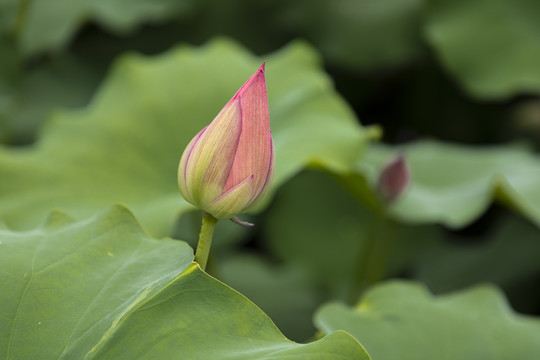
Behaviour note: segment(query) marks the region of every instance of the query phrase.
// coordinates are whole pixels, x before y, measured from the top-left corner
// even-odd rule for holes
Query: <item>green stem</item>
[[[379,241],[373,253],[373,262],[369,269],[367,276],[367,282],[368,286],[380,281],[384,278],[387,266],[388,266],[388,259],[393,247],[396,236],[396,223],[392,220],[388,218],[385,218],[386,225],[384,234],[379,239]]]
[[[377,218],[372,224],[366,235],[365,243],[360,252],[357,262],[357,269],[349,293],[349,301],[354,304],[360,295],[371,285],[383,279],[385,274],[385,269],[387,265],[388,257],[392,247],[395,235],[395,223],[388,217],[387,208],[382,213],[378,214]]]
[[[208,213],[204,213],[202,223],[199,239],[195,255],[195,262],[197,262],[203,270],[205,270],[209,254],[213,236],[214,230],[218,220]]]
[[[380,230],[383,226],[384,222],[384,217],[376,217],[367,231],[363,246],[361,248],[356,261],[356,268],[349,291],[349,302],[352,304],[356,302],[358,298],[363,292],[367,286],[367,275],[369,271],[371,261],[378,238],[380,234]]]

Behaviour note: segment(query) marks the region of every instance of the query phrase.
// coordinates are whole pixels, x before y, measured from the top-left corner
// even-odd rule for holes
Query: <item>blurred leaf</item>
[[[315,316],[315,324],[324,333],[329,333],[338,329],[346,330],[362,342],[374,359],[383,360],[433,360],[469,360],[488,359],[492,360],[515,359],[532,360],[537,359],[540,351],[540,323],[538,319],[518,315],[509,308],[502,294],[495,288],[487,286],[480,287],[454,294],[435,298],[430,295],[424,287],[413,283],[392,282],[375,287],[365,295],[356,308],[352,308],[336,303],[323,306]]]
[[[376,215],[368,210],[352,198],[327,175],[313,172],[305,172],[291,180],[280,189],[275,200],[266,213],[265,231],[270,250],[280,258],[288,263],[303,267],[335,297],[346,298],[357,297],[356,288],[367,282],[373,282],[404,270],[418,254],[424,245],[440,235],[435,227],[408,227]]]
[[[254,255],[238,255],[219,260],[215,269],[218,278],[246,296],[261,308],[274,322],[286,336],[296,341],[303,341],[312,337],[315,332],[312,322],[312,315],[317,307],[323,300],[321,295],[316,289],[307,273],[294,266],[278,265],[271,264]]]
[[[171,27],[180,34],[182,40],[191,43],[202,43],[216,36],[227,36],[235,39],[257,54],[263,54],[279,48],[296,37],[288,34],[286,29],[277,17],[283,2],[282,0],[261,0],[257,1],[243,0],[198,0],[196,10],[184,19],[178,19]]]
[[[3,54],[0,57],[0,143],[5,143],[8,137],[9,127],[6,117],[10,110],[10,104],[12,96],[11,90],[17,78],[18,73],[19,61],[18,55],[15,50],[15,46],[12,40],[0,34],[0,54]]]
[[[360,345],[346,333],[338,332],[308,345],[299,345],[287,340],[264,313],[240,294],[204,273],[193,261],[192,250],[185,243],[168,239],[156,240],[146,236],[129,211],[121,207],[117,207],[89,220],[74,223],[61,214],[55,213],[45,226],[25,233],[0,230],[0,300],[2,307],[0,329],[0,352],[10,359],[178,359],[179,353],[183,358],[240,359],[266,358],[291,359],[301,356],[316,359],[354,358],[369,359]]]
[[[241,85],[260,65],[261,61],[230,41],[220,40],[202,48],[181,47],[154,59],[131,55],[119,61],[91,104],[83,110],[57,113],[45,129],[42,140],[28,149],[0,149],[0,167],[2,171],[0,215],[11,227],[26,228],[38,223],[52,207],[65,209],[78,218],[87,217],[114,202],[121,202],[130,206],[150,233],[161,235],[171,233],[174,217],[191,208],[178,194],[176,177],[179,157],[187,144],[198,131],[208,124]],[[277,161],[274,188],[308,164],[317,163],[340,172],[348,169],[364,146],[366,135],[345,103],[334,91],[329,80],[321,71],[318,58],[310,48],[299,42],[267,58],[267,77],[271,119]]]
[[[540,98],[532,98],[519,102],[511,107],[510,116],[512,126],[510,130],[511,134],[515,137],[523,139],[524,138],[531,142],[538,144],[540,143]]]
[[[401,220],[413,223],[430,223],[437,222],[453,228],[461,228],[477,219],[487,208],[495,198],[510,206],[540,226],[540,193],[538,189],[538,180],[540,176],[540,161],[536,156],[516,146],[482,147],[465,146],[429,141],[420,141],[398,149],[381,145],[374,145],[358,163],[358,171],[366,176],[373,184],[382,166],[396,155],[398,151],[404,151],[412,172],[412,181],[409,189],[396,203],[392,210],[392,214]]]
[[[428,1],[425,32],[428,39],[440,58],[443,64],[471,95],[486,99],[501,99],[525,92],[540,93],[540,41],[540,23],[538,19],[540,12],[540,3],[536,0],[479,0],[475,1],[463,0],[448,1],[444,0]]]
[[[36,1],[20,0],[16,11],[11,11],[11,17],[5,16],[0,19],[5,24],[14,24],[14,30],[22,53],[28,56],[44,51],[57,51],[65,47],[83,25],[91,21],[101,25],[111,31],[120,34],[131,32],[142,24],[161,22],[190,11],[192,4],[192,0],[123,0],[119,1],[95,0],[69,1],[71,0]],[[20,20],[15,20],[15,16],[20,16]]]
[[[46,65],[20,72],[16,79],[6,88],[6,99],[4,111],[0,112],[0,123],[4,124],[3,142],[12,145],[19,145],[33,142],[36,131],[47,118],[56,110],[62,107],[73,108],[86,105],[98,83],[101,77],[98,71],[82,61],[70,56],[65,56],[52,61]]]
[[[400,65],[421,55],[423,51],[421,32],[421,15],[423,8],[423,0],[399,0],[383,1],[361,0],[339,0],[335,1],[315,0],[304,0],[284,3],[281,16],[282,25],[296,36],[305,37],[319,48],[328,60],[329,63],[355,70],[369,70],[385,67]]]
[[[0,32],[0,51],[2,55],[0,58],[0,94],[3,93],[13,80],[17,73],[20,60],[17,52],[16,47],[12,39],[6,36],[2,36]]]
[[[197,2],[196,8],[185,18],[177,19],[173,26],[174,32],[181,35],[181,39],[190,43],[200,43],[218,35],[225,35],[236,39],[258,54],[271,51],[296,38],[306,39],[321,51],[326,63],[355,71],[366,71],[401,65],[417,58],[426,51],[421,31],[421,17],[425,0],[397,0],[383,1],[361,0],[339,0],[330,2],[322,0],[299,0],[295,1],[273,0],[250,1],[246,0],[203,0]]]
[[[415,277],[423,281],[435,292],[442,292],[459,289],[482,282],[492,282],[507,289],[511,289],[513,285],[536,274],[540,274],[540,263],[537,258],[540,251],[540,229],[522,219],[513,216],[504,218],[482,242],[474,241],[462,241],[458,244],[445,242],[441,243],[434,242],[424,254],[415,271]]]
[[[10,33],[14,31],[16,25],[17,17],[18,12],[21,5],[22,1],[18,0],[3,0],[0,3],[0,37],[7,37]]]

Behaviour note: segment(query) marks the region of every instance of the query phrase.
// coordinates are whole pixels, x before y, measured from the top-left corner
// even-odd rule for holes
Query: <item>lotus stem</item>
[[[218,220],[208,213],[204,213],[202,223],[199,239],[196,251],[194,260],[198,263],[201,269],[205,270],[207,263],[208,259],[213,236],[214,230]]]

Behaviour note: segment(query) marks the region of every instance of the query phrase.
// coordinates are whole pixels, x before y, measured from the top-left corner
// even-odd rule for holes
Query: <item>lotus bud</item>
[[[385,166],[381,172],[378,179],[378,189],[384,200],[388,203],[393,203],[406,189],[410,180],[410,172],[406,163],[404,156],[400,154]]]
[[[179,166],[178,177],[180,192],[187,201],[218,219],[229,219],[254,207],[265,195],[272,181],[275,167],[275,159],[273,142],[270,130],[268,101],[264,71],[265,67],[264,62],[254,75],[246,82],[223,108],[211,123],[197,134],[187,146],[182,155]]]

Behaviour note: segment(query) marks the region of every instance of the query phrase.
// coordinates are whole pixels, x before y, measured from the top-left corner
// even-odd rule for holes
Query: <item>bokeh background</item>
[[[159,188],[175,189],[174,173],[155,173],[145,178],[123,170],[122,159],[136,156],[117,138],[107,135],[110,128],[139,137],[137,130],[151,124],[149,138],[170,131],[158,118],[171,116],[158,105],[181,97],[177,121],[187,123],[175,146],[163,146],[173,163],[200,124],[206,124],[262,60],[266,60],[269,97],[281,100],[270,113],[283,167],[271,198],[259,213],[244,217],[258,225],[252,230],[220,222],[208,271],[258,304],[288,337],[302,342],[315,334],[312,315],[327,300],[340,300],[353,305],[370,285],[395,277],[422,281],[434,294],[443,294],[487,282],[501,287],[515,311],[535,315],[540,314],[540,162],[536,155],[540,139],[540,2],[533,0],[260,0],[125,0],[61,1],[1,0],[0,9],[0,217],[15,228],[35,225],[47,210],[58,207],[83,218],[113,202],[130,202],[114,192],[118,188],[129,192],[128,199],[136,199],[135,213],[152,234],[177,238],[195,244],[202,214],[186,206],[178,211],[179,194],[162,201]],[[387,209],[374,188],[380,168],[399,152],[404,152],[413,178],[409,190]],[[71,153],[93,156],[97,180],[79,172],[87,164]],[[166,227],[159,217],[164,208],[175,218],[174,225]],[[323,141],[327,130],[335,141],[343,132],[343,148]],[[295,163],[297,141],[300,152],[313,147],[311,155]],[[108,189],[92,188],[102,180],[120,183]],[[351,155],[321,158],[316,155],[319,144],[323,152]],[[152,162],[161,162],[159,151],[145,149]],[[100,168],[101,160],[119,156],[120,162]],[[210,104],[205,111],[191,109],[190,104]],[[129,108],[142,115],[129,122]],[[287,113],[287,101],[299,103],[294,110]],[[139,194],[155,195],[155,204]],[[137,139],[143,147],[156,142]],[[229,71],[226,64],[241,64]],[[174,76],[177,65],[183,77]],[[107,144],[97,149],[87,144]],[[88,122],[80,127],[68,123]],[[183,106],[190,115],[182,116]]]

